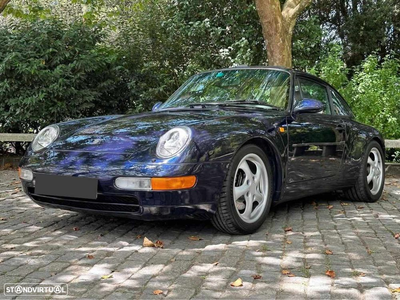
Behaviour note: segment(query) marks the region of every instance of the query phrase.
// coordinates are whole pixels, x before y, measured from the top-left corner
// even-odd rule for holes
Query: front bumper
[[[151,171],[139,174],[133,171],[119,170],[84,172],[73,170],[66,170],[62,172],[53,168],[33,170],[35,179],[36,173],[95,178],[99,181],[97,199],[92,200],[42,195],[36,194],[34,182],[22,182],[25,193],[38,205],[88,213],[144,220],[185,219],[185,218],[206,219],[213,215],[216,210],[216,206],[229,164],[225,162],[213,163],[164,165],[163,169],[173,176],[195,175],[198,179],[196,184],[192,189],[169,191],[125,191],[117,189],[114,185],[115,178],[120,176],[155,177],[161,172],[153,172],[160,167],[146,164],[146,169]],[[29,166],[22,166],[28,169]],[[162,176],[167,176],[163,172]]]

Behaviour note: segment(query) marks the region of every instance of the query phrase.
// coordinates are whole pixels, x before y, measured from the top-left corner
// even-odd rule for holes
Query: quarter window
[[[347,116],[351,115],[351,112],[347,105],[341,97],[333,90],[331,90],[332,103],[333,109],[333,113],[336,115]]]

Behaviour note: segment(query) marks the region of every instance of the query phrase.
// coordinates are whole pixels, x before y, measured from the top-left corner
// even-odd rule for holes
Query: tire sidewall
[[[246,145],[237,152],[233,159],[230,167],[228,173],[228,191],[227,189],[228,208],[229,212],[233,219],[233,221],[237,226],[235,227],[241,228],[241,231],[247,233],[254,232],[263,224],[270,209],[272,201],[272,193],[273,189],[272,182],[272,170],[267,156],[263,150],[257,146],[253,145]],[[264,211],[260,217],[256,222],[252,223],[247,223],[242,220],[239,215],[236,209],[233,197],[233,189],[235,177],[236,170],[239,164],[243,157],[251,153],[253,153],[259,156],[262,160],[266,168],[268,176],[268,193],[267,202]]]
[[[385,172],[384,161],[385,157],[382,148],[378,142],[374,141],[373,141],[368,144],[363,161],[363,165],[361,169],[361,174],[363,182],[363,185],[364,191],[368,197],[372,201],[376,201],[380,199],[382,195],[384,187],[385,177]],[[367,167],[367,163],[370,152],[372,148],[377,148],[380,153],[382,161],[382,175],[383,177],[381,186],[377,194],[373,195],[370,190],[367,181],[366,171]]]

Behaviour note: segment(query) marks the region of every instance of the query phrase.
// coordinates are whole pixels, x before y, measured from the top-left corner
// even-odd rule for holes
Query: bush
[[[311,73],[316,74],[334,86],[345,98],[351,107],[358,121],[373,126],[382,132],[386,139],[395,139],[400,138],[400,89],[399,60],[395,58],[387,57],[380,64],[378,55],[370,55],[363,61],[362,65],[352,70],[347,68],[341,59],[342,55],[341,50],[339,46],[333,46],[329,54],[319,62],[315,68],[311,69]],[[353,74],[350,80],[348,79],[351,70]]]
[[[352,96],[347,99],[359,121],[373,126],[380,130],[387,139],[393,139],[400,138],[400,91],[399,60],[392,58],[386,57],[381,65],[378,62],[378,56],[372,55],[365,60],[361,66],[357,68],[355,73],[347,88],[347,93]]]
[[[129,108],[130,91],[127,85],[129,74],[125,68],[121,66],[119,54],[113,50],[101,45],[102,35],[98,28],[79,23],[67,26],[57,20],[51,20],[19,23],[15,30],[12,26],[0,28],[0,95],[0,131],[7,132],[26,132],[32,130],[36,130],[45,125],[65,120],[69,118],[77,118],[96,115],[124,112]]]

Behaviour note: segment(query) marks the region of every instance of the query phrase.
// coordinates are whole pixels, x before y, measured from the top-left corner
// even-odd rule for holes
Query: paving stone
[[[8,219],[0,222],[0,290],[7,283],[69,283],[69,295],[66,299],[195,299],[351,299],[363,300],[388,299],[400,300],[400,294],[391,294],[390,289],[400,287],[400,242],[392,237],[394,232],[399,232],[400,206],[400,188],[393,185],[385,185],[389,201],[379,201],[375,203],[350,202],[345,199],[335,200],[328,196],[322,195],[274,207],[259,231],[251,235],[233,236],[218,232],[207,222],[192,221],[146,222],[86,215],[55,209],[44,209],[35,204],[23,194],[11,195],[6,186],[18,177],[15,171],[0,171],[0,217]],[[164,240],[164,249],[143,247],[138,235],[155,240]],[[229,284],[238,278],[243,279],[243,287],[233,288]],[[337,274],[333,280],[324,274],[329,268]],[[289,277],[282,274],[283,269],[289,269],[296,277]],[[201,236],[203,240],[194,242],[187,238],[193,235]],[[157,289],[163,290],[163,295],[157,297],[152,293]],[[294,231],[285,233],[283,229],[291,225]],[[253,274],[259,274],[263,278],[253,279]],[[314,210],[313,200],[318,204],[318,210]],[[326,249],[333,251],[332,256],[325,253]],[[107,279],[100,279],[104,275],[113,275]],[[334,209],[328,210],[326,205],[333,205]]]
[[[175,288],[177,289],[172,289],[170,293],[168,294],[166,298],[169,299],[190,299],[196,294],[196,290],[193,288],[194,289],[184,288]]]

